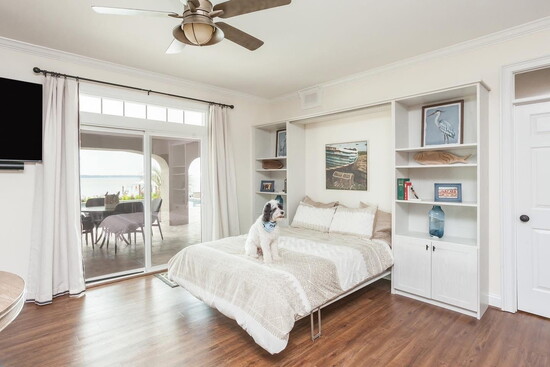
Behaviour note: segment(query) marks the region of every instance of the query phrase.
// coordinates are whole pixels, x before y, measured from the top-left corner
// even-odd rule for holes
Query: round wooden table
[[[24,297],[25,289],[25,283],[22,278],[14,274],[8,272],[0,271],[0,332],[11,323],[17,316],[23,307],[25,301]]]

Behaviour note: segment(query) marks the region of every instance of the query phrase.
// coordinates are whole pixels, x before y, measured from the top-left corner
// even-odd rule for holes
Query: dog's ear
[[[263,218],[262,218],[264,222],[269,222],[271,219],[271,205],[269,202],[265,204],[263,212]]]

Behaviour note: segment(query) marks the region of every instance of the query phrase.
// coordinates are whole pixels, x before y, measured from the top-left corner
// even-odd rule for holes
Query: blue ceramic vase
[[[429,234],[433,237],[442,238],[444,234],[445,214],[440,205],[434,205],[429,212]]]

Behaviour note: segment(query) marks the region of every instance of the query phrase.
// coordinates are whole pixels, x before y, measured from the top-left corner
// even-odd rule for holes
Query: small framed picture
[[[286,157],[287,153],[286,145],[286,129],[282,129],[284,130],[278,130],[276,133],[276,157]]]
[[[462,202],[462,196],[461,183],[434,183],[434,201],[439,202]]]
[[[463,144],[463,113],[464,99],[455,101],[425,106],[422,107],[422,146]]]
[[[274,192],[274,180],[262,180],[261,182],[260,191],[263,192]]]

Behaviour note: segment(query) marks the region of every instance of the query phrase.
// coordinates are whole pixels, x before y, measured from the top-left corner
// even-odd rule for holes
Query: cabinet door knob
[[[531,218],[527,215],[522,215],[518,218],[523,222],[528,222],[530,219]]]
[[[432,246],[432,251],[435,252],[436,248],[435,246],[436,245]]]
[[[426,246],[426,252],[429,248],[429,246],[427,243]]]

